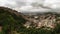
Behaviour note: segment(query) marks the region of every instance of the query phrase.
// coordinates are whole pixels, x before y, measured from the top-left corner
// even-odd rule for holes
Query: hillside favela
[[[60,34],[60,0],[0,0],[0,34]]]
[[[53,12],[49,12],[37,13],[36,14],[32,13],[27,13],[29,14],[25,13],[27,14],[18,12],[15,10],[13,10],[7,7],[0,7],[0,34],[60,34],[60,13]]]

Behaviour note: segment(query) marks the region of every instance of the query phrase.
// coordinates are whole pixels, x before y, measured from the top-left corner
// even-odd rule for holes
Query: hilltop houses
[[[32,15],[34,16],[30,15],[29,19],[28,17],[29,20],[23,25],[27,28],[28,28],[32,27],[31,24],[33,24],[33,27],[37,28],[45,27],[54,28],[55,28],[56,24],[55,25],[56,20],[56,16],[54,15],[49,14],[45,15],[38,15],[40,16],[36,15]]]

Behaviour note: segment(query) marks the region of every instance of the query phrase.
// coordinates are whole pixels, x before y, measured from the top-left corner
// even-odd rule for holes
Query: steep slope
[[[5,32],[5,34],[8,34],[9,30],[11,33],[11,30],[14,30],[19,27],[23,25],[22,24],[26,22],[26,18],[25,20],[23,16],[25,16],[21,13],[19,13],[16,11],[6,7],[0,7],[0,27],[3,27],[3,32]]]

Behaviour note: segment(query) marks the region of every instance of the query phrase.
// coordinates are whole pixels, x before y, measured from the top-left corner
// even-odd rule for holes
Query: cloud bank
[[[3,6],[11,8],[17,10],[19,12],[41,12],[52,11],[53,10],[54,11],[58,11],[59,13],[60,9],[60,0],[0,0],[0,6]]]

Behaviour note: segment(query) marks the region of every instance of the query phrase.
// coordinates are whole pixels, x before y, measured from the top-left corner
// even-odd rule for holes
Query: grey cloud
[[[39,7],[47,9],[51,9],[51,8],[47,6],[48,7],[44,6],[42,5],[44,4],[40,4],[35,2],[35,3],[30,4],[34,7],[40,8]]]
[[[8,1],[8,3],[6,2],[5,1],[3,3],[0,2],[1,5],[3,4],[3,6],[6,6],[17,10],[17,11],[21,11],[21,12],[28,12],[29,11],[29,12],[39,12],[40,11],[40,12],[45,12],[45,11],[55,11],[56,10],[56,11],[60,11],[60,2],[58,2],[58,1],[60,1],[60,0],[10,0],[10,1],[9,0],[5,0]],[[51,1],[54,3],[51,3]],[[55,7],[57,7],[56,9]],[[56,2],[57,1],[57,2]],[[12,3],[11,2],[12,2]],[[14,3],[13,3],[14,2]],[[26,10],[25,10],[26,9]]]
[[[25,2],[16,2],[18,6],[25,6],[26,5]]]

